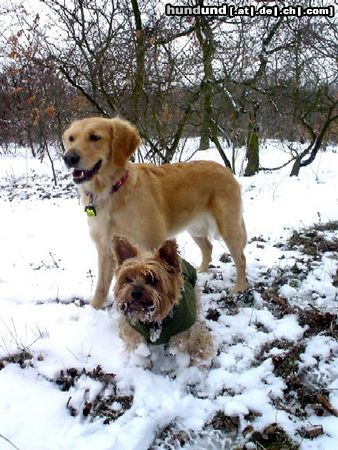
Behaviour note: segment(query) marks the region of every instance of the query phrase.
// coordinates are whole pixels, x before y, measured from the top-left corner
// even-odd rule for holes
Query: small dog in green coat
[[[115,236],[113,240],[113,249],[117,264],[116,281],[114,289],[116,307],[122,312],[119,325],[120,336],[124,342],[128,351],[134,350],[143,342],[154,345],[169,344],[173,352],[186,352],[190,354],[191,362],[196,364],[203,360],[210,359],[214,353],[211,333],[199,319],[199,298],[196,288],[196,270],[186,261],[179,257],[175,240],[168,240],[154,253],[142,251],[124,238]]]

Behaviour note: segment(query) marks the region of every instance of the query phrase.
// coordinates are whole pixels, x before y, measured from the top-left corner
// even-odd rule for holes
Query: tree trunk
[[[231,164],[226,155],[219,141],[217,133],[217,129],[213,122],[211,122],[210,135],[211,140],[213,141],[224,163],[227,167],[231,169]]]
[[[300,171],[301,165],[301,158],[299,157],[298,156],[295,160],[294,165],[293,163],[292,169],[290,175],[291,176],[298,176]]]
[[[313,128],[303,119],[303,124],[309,131],[312,136],[312,142],[301,154],[297,156],[291,171],[290,176],[298,176],[301,168],[311,164],[315,159],[319,150],[321,149],[325,137],[330,128],[331,124],[338,120],[338,115],[333,115],[337,105],[338,105],[338,100],[333,102],[330,108],[325,121],[318,135]],[[307,155],[308,159],[304,159]]]
[[[133,111],[134,115],[133,119],[134,123],[138,124],[138,119],[140,112],[145,105],[141,105],[141,101],[144,96],[144,87],[145,65],[145,56],[146,52],[144,36],[144,32],[142,22],[141,14],[137,0],[131,0],[135,23],[135,35],[136,41],[135,46],[136,61],[135,82],[133,92]]]
[[[212,99],[212,86],[210,82],[205,82],[202,87],[203,114],[201,130],[201,133],[199,149],[202,150],[207,150],[210,146],[210,124],[212,116],[212,105],[211,107]]]
[[[252,176],[257,173],[258,173],[259,169],[259,139],[258,130],[256,125],[249,134],[247,146],[247,165],[245,171],[244,176]]]
[[[215,48],[213,38],[213,34],[208,18],[201,16],[196,18],[196,29],[195,27],[196,36],[198,40],[202,51],[204,75],[201,87],[202,105],[202,123],[201,127],[200,150],[207,150],[210,146],[210,130],[212,118],[212,108],[213,86],[214,77],[212,64],[215,52]],[[203,4],[202,0],[198,0],[198,4]]]
[[[28,125],[27,134],[27,138],[31,152],[34,159],[36,157],[36,153],[34,148],[34,144],[31,133],[30,127]]]
[[[246,155],[247,159],[247,165],[245,171],[244,176],[252,176],[259,172],[259,129],[257,123],[257,113],[259,106],[257,102],[254,102],[253,113],[250,113],[249,122],[249,126],[247,144],[247,151]]]

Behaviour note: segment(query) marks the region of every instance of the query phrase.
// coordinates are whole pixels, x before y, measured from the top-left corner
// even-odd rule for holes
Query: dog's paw
[[[180,352],[176,354],[176,361],[179,368],[181,369],[189,367],[191,363],[191,358],[189,354],[190,353],[182,353]]]
[[[149,346],[146,343],[142,342],[136,348],[134,352],[135,355],[146,358],[150,356],[151,353],[150,350]]]
[[[107,299],[100,297],[96,297],[96,296],[90,301],[90,305],[95,309],[97,309],[97,310],[102,308],[106,300]]]
[[[184,352],[177,347],[177,346],[174,345],[169,347],[169,353],[175,357],[178,368],[185,368],[189,367],[191,360],[190,355],[188,352]]]
[[[140,367],[147,369],[148,369],[152,367],[151,353],[149,346],[145,343],[140,343],[129,355],[129,360],[131,364]]]

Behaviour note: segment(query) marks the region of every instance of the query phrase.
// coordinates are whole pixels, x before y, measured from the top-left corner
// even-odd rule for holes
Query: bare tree
[[[51,10],[57,28],[67,44],[61,47],[55,39],[42,36],[46,41],[45,53],[53,65],[56,64],[60,71],[70,84],[78,90],[92,105],[94,111],[107,116],[121,114],[137,125],[145,142],[150,150],[149,156],[155,158],[160,162],[169,162],[177,150],[186,125],[191,115],[193,105],[198,97],[195,88],[190,89],[178,80],[178,71],[183,78],[188,54],[176,49],[175,40],[188,35],[193,31],[190,25],[177,20],[175,26],[168,26],[168,19],[160,13],[156,14],[156,3],[143,0],[121,1],[99,0],[90,1],[74,0],[66,3],[62,0],[42,0]]]
[[[49,20],[44,24],[37,14],[31,19],[23,9],[18,10],[18,29],[10,35],[1,34],[7,59],[0,69],[1,87],[0,125],[3,131],[2,138],[8,140],[15,126],[10,117],[20,117],[20,132],[14,137],[31,143],[32,151],[46,146],[35,146],[41,136],[48,142],[60,135],[61,126],[75,117],[96,114],[107,116],[120,114],[135,123],[139,129],[148,150],[147,158],[159,163],[169,162],[181,151],[188,136],[201,135],[200,148],[206,148],[212,140],[225,163],[235,171],[235,152],[238,147],[247,146],[247,162],[244,175],[252,175],[259,170],[259,145],[262,138],[273,137],[305,140],[302,151],[292,150],[293,173],[313,161],[336,120],[337,77],[332,68],[336,62],[337,36],[336,18],[186,16],[166,17],[157,0],[41,0],[49,12]],[[233,147],[232,158],[227,157],[221,138]],[[247,5],[246,0],[239,0],[238,5]]]
[[[2,139],[7,142],[28,146],[33,156],[42,159],[48,156],[52,168],[54,180],[56,184],[56,178],[51,151],[51,144],[61,143],[61,124],[72,106],[72,101],[76,99],[76,94],[72,92],[68,85],[55,70],[47,65],[39,64],[40,44],[36,33],[40,17],[36,15],[28,28],[24,27],[22,23],[18,23],[16,31],[6,35],[2,43],[5,57],[0,71],[1,86],[0,91],[0,97],[2,101],[0,105],[0,127]],[[28,13],[22,9],[21,17]]]
[[[294,146],[290,146],[292,156],[289,163],[294,163],[290,175],[298,175],[301,168],[312,163],[323,144],[332,126],[338,120],[337,91],[337,73],[334,67],[336,58],[337,42],[337,31],[333,24],[336,19],[314,18],[293,18],[286,19],[284,30],[284,35],[293,45],[285,47],[281,53],[278,64],[269,80],[270,92],[274,89],[276,94],[274,100],[279,112],[280,122],[285,124],[289,129],[289,138],[303,142],[303,149],[299,151]]]

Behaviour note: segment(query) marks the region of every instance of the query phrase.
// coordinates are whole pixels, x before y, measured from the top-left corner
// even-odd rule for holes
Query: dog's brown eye
[[[157,279],[155,278],[151,275],[147,275],[145,279],[145,283],[149,285],[155,285],[157,283]]]
[[[74,141],[74,137],[73,136],[69,136],[69,141],[72,142]]]
[[[132,283],[133,281],[134,280],[129,277],[125,277],[125,282],[128,283]]]
[[[97,141],[101,139],[101,137],[94,134],[92,134],[89,136],[89,140],[91,141],[95,141],[93,142]]]

